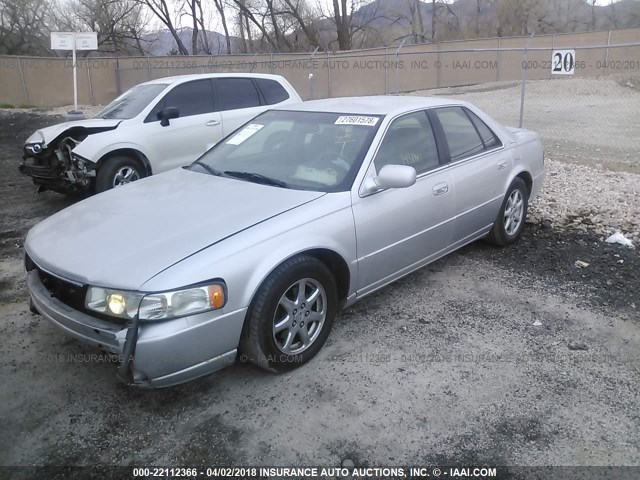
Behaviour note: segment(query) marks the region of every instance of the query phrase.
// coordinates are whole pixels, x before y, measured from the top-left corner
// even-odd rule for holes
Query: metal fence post
[[[525,92],[527,63],[527,55],[528,45],[531,38],[533,38],[533,32],[525,44],[524,49],[523,58],[521,68],[521,90],[520,109],[519,124],[519,128],[523,128],[524,104],[525,96]]]
[[[86,61],[87,72],[88,82],[89,94],[91,105],[95,105],[95,102],[93,92],[92,83],[91,70],[89,64],[89,59],[87,56]]]
[[[388,68],[389,64],[388,59],[388,46],[385,46],[385,50],[384,59],[385,59],[384,64],[384,94],[387,95],[388,93]]]
[[[313,80],[314,76],[313,70],[313,59],[319,48],[319,46],[315,48],[315,49],[309,58],[310,65],[308,77],[310,84],[310,98],[314,100],[314,84]]]
[[[119,60],[116,56],[116,67],[115,71],[116,83],[116,93],[118,97],[122,92],[121,89],[120,73]]]
[[[21,58],[19,55],[17,58],[19,69],[20,76],[24,93],[26,105],[29,105],[29,101],[28,90],[27,88],[25,79],[22,65]]]
[[[496,54],[497,52],[496,59],[496,81],[500,81],[500,75],[501,55],[501,49],[500,51],[501,45],[501,40],[499,36],[497,39],[497,49]]]
[[[399,52],[400,50],[403,46],[406,40],[406,39],[407,38],[403,39],[400,45],[397,49],[395,53],[396,64],[395,67],[395,92],[396,96],[398,94],[399,86]]]
[[[440,48],[440,42],[438,42],[437,45],[437,51],[436,56],[437,54],[436,67],[436,88],[440,88],[441,82],[441,72],[442,66]]]
[[[329,53],[327,50],[326,54],[326,58],[327,58],[326,62],[327,68],[327,94],[328,98],[331,98],[331,66],[329,57]]]
[[[553,51],[555,48],[555,34],[553,34],[551,40],[552,44],[551,49],[552,56],[553,55]],[[552,79],[553,77],[553,67],[552,67],[548,69],[549,71],[549,78]]]
[[[610,29],[608,33],[607,44],[607,48],[605,49],[604,64],[603,74],[606,74],[608,69],[608,56],[609,50],[608,46],[610,45],[611,34],[611,30]]]

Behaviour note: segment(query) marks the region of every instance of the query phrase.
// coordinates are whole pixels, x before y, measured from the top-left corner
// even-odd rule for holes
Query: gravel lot
[[[533,465],[640,465],[640,417],[638,410],[640,323],[638,296],[640,289],[639,229],[640,185],[638,163],[628,159],[585,159],[568,147],[548,158],[549,177],[522,240],[508,249],[496,249],[478,241],[362,301],[339,315],[327,345],[313,362],[287,375],[271,375],[249,365],[239,365],[184,386],[153,392],[137,391],[121,385],[114,377],[115,367],[96,351],[68,338],[29,311],[22,271],[22,243],[28,228],[73,201],[48,191],[38,196],[29,181],[16,172],[22,142],[36,127],[57,122],[55,117],[31,113],[0,111],[0,318],[2,386],[0,390],[0,465],[166,464],[339,465],[348,458],[358,465],[444,464]],[[637,249],[608,244],[602,239],[618,229],[634,240]],[[583,269],[574,265],[577,260],[590,264]]]

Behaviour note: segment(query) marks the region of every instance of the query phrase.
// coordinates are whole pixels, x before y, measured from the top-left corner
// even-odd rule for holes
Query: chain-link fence
[[[640,28],[608,31],[526,37],[467,40],[423,45],[412,45],[333,53],[272,54],[172,57],[88,58],[78,60],[78,94],[80,104],[104,104],[132,86],[153,79],[182,74],[216,72],[258,72],[284,75],[305,100],[330,97],[389,94],[445,95],[470,101],[509,126],[523,125],[541,133],[548,151],[596,161],[601,158],[638,165],[640,148]],[[0,57],[0,106],[63,106],[72,103],[71,59],[20,57]],[[573,74],[562,74],[567,62],[573,69]]]
[[[522,126],[538,131],[543,137],[548,152],[591,160],[615,158],[619,162],[640,165],[640,41],[635,43],[562,47],[552,45],[535,47],[465,48],[446,49],[436,46],[411,46],[339,54],[283,55],[244,57],[230,61],[214,57],[207,62],[191,59],[162,60],[146,59],[116,69],[119,89],[123,90],[143,81],[173,75],[216,72],[252,72],[281,74],[294,84],[305,100],[341,96],[386,94],[441,95],[468,100],[508,126]]]
[[[439,95],[471,102],[504,124],[518,127],[522,105],[524,127],[536,131],[542,136],[547,154],[564,156],[582,163],[605,163],[609,166],[629,168],[640,173],[640,72],[635,75],[619,75],[585,78],[573,78],[546,80],[528,80],[525,85],[524,102],[521,106],[522,82],[500,82],[471,86],[413,92],[409,95]]]

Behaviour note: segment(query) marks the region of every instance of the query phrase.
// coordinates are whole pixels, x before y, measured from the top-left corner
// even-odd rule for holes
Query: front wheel
[[[272,272],[259,289],[249,310],[240,347],[244,358],[266,369],[277,372],[291,370],[311,360],[319,351],[330,333],[337,311],[337,290],[335,280],[326,265],[317,259],[309,256],[300,256],[286,261]]]
[[[528,205],[528,191],[526,185],[523,180],[518,177],[513,180],[508,190],[492,229],[486,239],[491,243],[502,246],[510,245],[518,239],[524,228]]]
[[[146,173],[140,162],[132,158],[124,156],[116,156],[102,160],[102,164],[98,170],[96,177],[96,192],[98,193],[120,186],[127,184],[145,177]]]

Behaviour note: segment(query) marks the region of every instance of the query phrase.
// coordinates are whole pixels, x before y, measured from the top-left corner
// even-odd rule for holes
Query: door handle
[[[507,162],[505,159],[497,164],[499,170],[505,169],[507,166]]]
[[[216,126],[220,124],[220,121],[216,120],[211,120],[206,123],[206,126]]]
[[[449,185],[445,183],[441,183],[436,185],[435,185],[432,190],[434,195],[437,196],[445,194],[449,191]]]

